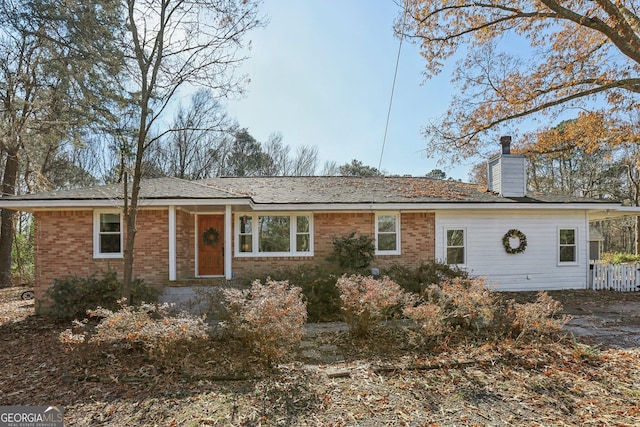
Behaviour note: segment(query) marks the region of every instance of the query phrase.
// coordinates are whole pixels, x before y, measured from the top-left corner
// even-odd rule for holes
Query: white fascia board
[[[2,200],[0,197],[0,209],[5,208],[18,211],[53,210],[87,208],[119,208],[124,205],[122,199],[98,199],[64,200],[57,199],[47,200]],[[250,206],[252,203],[247,199],[141,199],[138,203],[138,207],[163,207],[174,206],[178,207],[185,206],[224,206],[228,205],[241,206]]]
[[[640,207],[622,206],[616,206],[612,208],[604,207],[596,210],[592,210],[589,214],[589,220],[592,221],[635,216],[640,216]]]
[[[143,199],[139,201],[139,208],[152,207],[163,207],[174,206],[178,207],[199,206],[244,206],[253,211],[396,211],[420,211],[453,210],[459,211],[470,210],[583,210],[590,211],[595,215],[600,212],[606,217],[617,216],[628,216],[640,214],[640,207],[623,207],[618,204],[586,203],[464,203],[460,202],[444,203],[365,203],[333,204],[329,203],[319,204],[269,204],[261,203],[257,204],[248,199]],[[0,209],[5,208],[22,211],[86,209],[97,208],[119,208],[123,206],[123,199],[43,200],[4,200],[0,199]]]
[[[363,203],[361,204],[252,204],[253,211],[382,211],[424,211],[447,210],[451,211],[470,210],[561,210],[614,211],[622,207],[616,204],[566,203],[533,203],[529,204],[521,203]]]

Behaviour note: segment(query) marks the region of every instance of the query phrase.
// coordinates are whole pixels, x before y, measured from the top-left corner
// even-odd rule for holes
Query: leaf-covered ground
[[[600,346],[589,336],[589,345],[568,337],[517,346],[510,342],[443,347],[435,354],[424,354],[403,346],[390,335],[354,343],[342,327],[310,328],[297,359],[267,374],[256,367],[255,361],[233,342],[214,340],[196,352],[176,352],[170,364],[147,359],[140,352],[103,349],[83,353],[69,352],[57,341],[57,335],[68,325],[54,325],[34,315],[32,302],[18,300],[23,288],[0,289],[0,405],[64,405],[66,426],[198,426],[202,425],[379,426],[522,425],[629,426],[640,425],[640,349],[625,345],[623,349]],[[640,308],[638,295],[599,293],[553,294],[569,305],[575,318],[594,316],[598,310],[589,307],[611,306],[615,318],[615,305]],[[634,320],[633,310],[626,318]]]

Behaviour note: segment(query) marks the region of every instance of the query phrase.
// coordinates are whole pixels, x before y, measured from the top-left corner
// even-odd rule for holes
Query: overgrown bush
[[[410,329],[410,336],[415,343],[422,345],[431,345],[445,338],[450,341],[462,339],[495,339],[499,337],[513,337],[518,341],[526,337],[535,338],[559,332],[567,319],[555,317],[563,307],[544,292],[539,293],[536,302],[519,304],[511,300],[504,300],[499,293],[492,292],[486,285],[485,279],[481,278],[467,279],[455,278],[427,288],[420,300],[404,307],[403,315],[415,323]]]
[[[308,322],[329,322],[342,320],[342,315],[340,307],[340,299],[339,292],[335,285],[338,278],[344,273],[335,265],[329,263],[321,265],[302,265],[291,267],[287,267],[271,272],[266,276],[260,278],[265,282],[269,276],[274,281],[288,281],[290,285],[300,287],[302,293],[306,299],[307,304]]]
[[[468,278],[468,273],[459,267],[434,261],[423,262],[417,267],[413,269],[399,264],[394,264],[384,270],[383,274],[387,276],[400,285],[405,291],[414,293],[421,294],[432,284],[438,284],[444,281],[456,278]]]
[[[109,344],[128,349],[139,349],[147,353],[152,360],[160,362],[165,366],[170,366],[187,351],[187,346],[194,340],[206,340],[208,336],[208,326],[202,317],[198,317],[184,312],[175,316],[169,314],[169,304],[143,304],[139,306],[128,306],[122,298],[118,303],[120,308],[116,311],[98,307],[94,310],[88,310],[89,318],[100,319],[98,324],[92,329],[87,327],[87,318],[83,321],[74,321],[75,330],[67,329],[60,334],[59,341],[74,348],[83,344],[98,346]]]
[[[47,291],[47,296],[55,303],[49,315],[58,320],[63,321],[84,317],[87,310],[94,309],[99,306],[111,310],[116,310],[120,307],[118,301],[121,296],[123,284],[117,278],[115,270],[95,273],[87,277],[69,276],[62,279],[56,279],[53,284]],[[159,293],[157,289],[147,286],[141,279],[137,279],[132,283],[131,299],[130,304],[134,305],[143,302],[153,302],[157,301]]]
[[[387,319],[399,313],[403,305],[407,303],[408,296],[399,285],[388,278],[377,279],[371,276],[352,275],[350,276],[344,275],[337,281],[336,286],[340,293],[340,298],[345,322],[349,325],[350,331],[357,336],[364,336],[368,334],[370,329],[382,320]]]
[[[601,254],[601,261],[605,263],[612,264],[635,263],[640,262],[640,254],[636,255],[636,254],[625,253],[619,252],[605,252]]]
[[[302,328],[307,318],[306,303],[303,299],[300,287],[290,286],[287,281],[267,280],[265,286],[257,279],[248,290],[234,289],[224,289],[225,302],[228,312],[228,319],[223,324],[233,335],[241,339],[257,353],[267,367],[285,359],[296,345],[301,341],[303,332]]]
[[[424,298],[428,303],[432,303],[440,307],[445,321],[453,328],[461,328],[466,331],[475,332],[489,328],[499,305],[495,294],[486,287],[486,279],[482,278],[467,279],[455,278],[450,280],[446,280],[439,284],[432,285],[426,290]]]
[[[534,336],[547,335],[559,332],[568,320],[567,316],[556,317],[558,312],[562,310],[561,303],[553,299],[545,292],[539,292],[536,301],[531,303],[520,304],[512,302],[513,321],[512,322],[512,333],[518,341],[527,336]]]
[[[371,237],[363,235],[357,236],[354,232],[344,237],[333,237],[333,252],[328,258],[329,261],[336,264],[340,268],[343,273],[363,273],[368,271],[374,258],[375,250],[374,240]]]
[[[413,340],[415,344],[422,345],[438,342],[436,341],[451,329],[445,321],[445,317],[442,312],[442,308],[434,303],[428,302],[424,302],[418,305],[413,305],[409,304],[404,307],[402,312],[404,316],[410,319],[415,323],[415,327],[411,329],[409,335]]]

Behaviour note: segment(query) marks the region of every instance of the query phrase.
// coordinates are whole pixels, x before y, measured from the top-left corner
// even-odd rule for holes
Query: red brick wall
[[[262,257],[258,258],[234,257],[232,270],[236,275],[241,277],[254,274],[260,275],[287,265],[318,264],[325,262],[327,257],[332,253],[333,248],[332,241],[334,237],[342,237],[356,231],[357,235],[367,235],[374,238],[375,228],[375,212],[364,212],[360,213],[314,213],[314,257]],[[377,256],[371,266],[383,268],[395,263],[411,267],[418,266],[421,262],[433,260],[435,256],[435,215],[431,213],[402,213],[401,218],[401,255],[395,255]]]
[[[123,264],[122,259],[93,259],[93,211],[89,210],[59,211],[36,212],[34,216],[35,221],[36,251],[35,286],[37,300],[42,302],[45,291],[55,279],[70,275],[87,276],[98,270],[115,269],[121,277]],[[324,263],[333,250],[332,241],[334,237],[343,237],[352,232],[373,237],[375,230],[375,214],[371,212],[357,213],[314,213],[314,257],[264,257],[256,258],[234,257],[232,269],[236,276],[255,274],[261,275],[285,266]],[[164,285],[168,282],[168,210],[164,209],[139,210],[136,239],[134,275],[143,279],[149,284]],[[435,217],[434,213],[402,213],[401,218],[402,233],[401,238],[402,255],[377,256],[371,266],[382,268],[395,262],[408,266],[417,266],[423,261],[434,260],[435,243],[434,239]],[[195,274],[195,215],[178,209],[176,213],[176,225],[177,279],[193,278]]]
[[[194,239],[195,227],[195,215],[182,210],[178,209],[176,213],[176,269],[177,267],[176,275],[178,280],[183,279],[193,278],[195,274],[195,243]]]
[[[35,291],[37,300],[43,302],[46,290],[54,280],[71,275],[88,276],[97,271],[113,269],[122,277],[123,259],[94,259],[93,254],[93,210],[83,210],[81,211],[54,211],[38,212],[34,213],[35,237]],[[138,214],[135,253],[134,275],[143,279],[150,284],[164,285],[168,279],[168,210],[140,210]]]

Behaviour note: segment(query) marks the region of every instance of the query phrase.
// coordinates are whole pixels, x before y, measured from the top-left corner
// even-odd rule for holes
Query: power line
[[[403,4],[403,17],[402,24],[400,28],[400,40],[397,55],[392,85],[387,115],[384,133],[383,140],[379,162],[378,169],[380,171],[385,148],[389,124],[392,105],[395,89],[396,82],[400,59],[402,46],[404,37],[404,32],[407,10]]]

